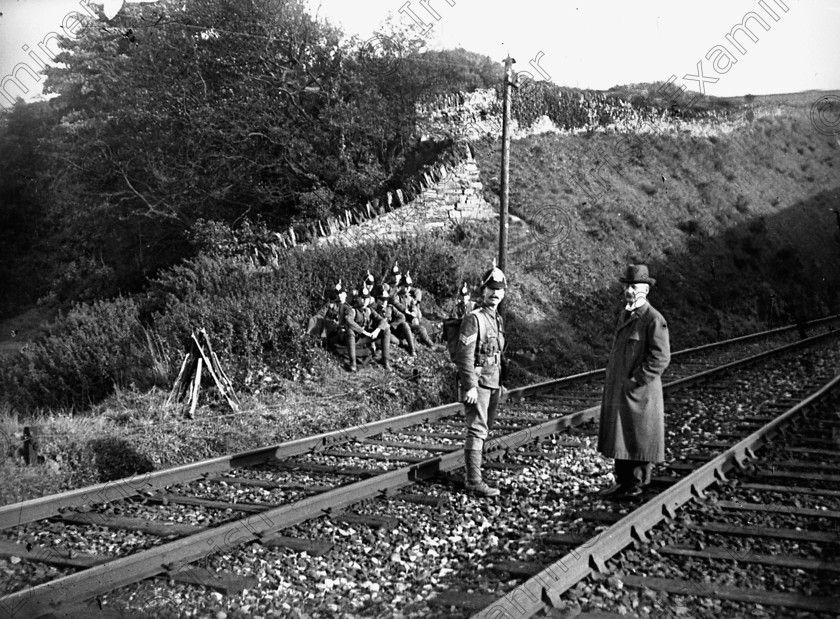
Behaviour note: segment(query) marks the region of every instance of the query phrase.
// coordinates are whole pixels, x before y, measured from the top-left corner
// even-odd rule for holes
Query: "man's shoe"
[[[500,489],[491,487],[483,481],[480,481],[476,483],[471,483],[467,482],[465,486],[468,491],[478,496],[487,497],[494,497],[500,495]]]
[[[615,484],[609,488],[598,493],[598,496],[606,497],[620,495],[626,490],[626,486],[619,484]]]
[[[355,363],[351,363],[347,365],[347,370],[350,372],[356,372],[358,371],[357,364]]]

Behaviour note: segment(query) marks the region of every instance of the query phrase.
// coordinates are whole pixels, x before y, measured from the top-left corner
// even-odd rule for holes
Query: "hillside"
[[[840,147],[835,139],[815,131],[808,118],[809,105],[795,96],[789,104],[758,117],[741,130],[702,137],[680,134],[636,136],[629,150],[624,135],[597,133],[587,136],[542,134],[511,142],[510,211],[530,224],[511,231],[509,269],[514,286],[507,301],[515,347],[534,363],[537,354],[544,358],[533,369],[551,374],[596,366],[606,351],[618,287],[616,276],[627,262],[647,262],[658,281],[650,299],[670,320],[675,349],[802,317],[814,317],[840,309],[840,247],[833,209],[840,207]],[[498,205],[499,145],[478,147],[477,156],[489,199]]]
[[[447,356],[425,350],[414,359],[397,350],[394,373],[375,367],[347,375],[331,356],[304,339],[301,325],[325,283],[338,276],[361,277],[366,268],[382,274],[397,256],[428,289],[424,299],[429,316],[463,277],[474,280],[498,252],[498,220],[465,222],[453,234],[436,232],[392,244],[289,250],[278,264],[257,267],[247,259],[255,247],[231,238],[222,226],[213,244],[222,254],[203,254],[150,282],[144,294],[82,305],[44,329],[49,306],[35,307],[3,325],[0,436],[19,436],[23,425],[37,424],[48,438],[40,447],[52,468],[25,467],[13,457],[0,464],[0,503],[35,495],[281,441],[451,401],[455,391]],[[840,242],[832,209],[840,208],[840,145],[810,126],[808,97],[789,102],[774,100],[770,109],[752,105],[753,122],[693,127],[700,135],[678,130],[632,135],[599,131],[535,134],[512,143],[510,207],[517,220],[511,228],[507,273],[511,284],[504,304],[513,366],[509,387],[604,365],[620,288],[617,278],[627,262],[646,261],[657,281],[650,298],[669,321],[674,350],[791,321],[840,311]],[[206,326],[242,400],[242,412],[232,415],[212,397],[205,397],[191,421],[163,405],[183,355],[179,342],[195,324]],[[486,200],[498,208],[499,142],[491,139],[472,143]],[[421,208],[414,208],[410,217],[425,219]]]

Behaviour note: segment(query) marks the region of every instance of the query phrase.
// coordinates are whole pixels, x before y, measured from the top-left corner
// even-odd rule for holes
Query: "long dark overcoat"
[[[652,462],[664,461],[664,406],[661,375],[670,363],[669,335],[666,320],[647,302],[632,312],[627,320],[623,309],[616,324],[614,341],[606,371],[605,384],[601,408],[598,449],[600,453],[611,458]],[[639,385],[632,384],[631,376]]]

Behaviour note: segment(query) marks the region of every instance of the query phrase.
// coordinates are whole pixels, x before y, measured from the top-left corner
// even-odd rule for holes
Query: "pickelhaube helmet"
[[[356,289],[354,291],[354,296],[371,296],[370,293],[374,285],[375,280],[373,275],[367,270],[366,276]]]
[[[409,271],[407,271],[402,281],[402,284],[406,286],[411,286],[413,282]]]
[[[333,300],[337,299],[339,294],[343,291],[342,282],[339,278],[337,283],[333,286],[326,286],[324,293],[324,297],[329,300]]]
[[[481,283],[482,288],[505,289],[507,284],[505,274],[496,266],[496,262],[494,258],[492,268],[484,273],[481,278],[482,284]]]
[[[386,283],[383,283],[374,287],[372,292],[373,296],[377,299],[390,298],[391,294],[390,286]]]
[[[460,295],[462,296],[466,296],[470,295],[470,291],[468,286],[466,282],[462,282],[464,283],[460,289]]]

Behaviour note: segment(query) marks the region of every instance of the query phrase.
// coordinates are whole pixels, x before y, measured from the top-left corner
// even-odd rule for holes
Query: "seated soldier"
[[[474,309],[475,309],[475,304],[471,300],[470,292],[467,283],[464,282],[460,290],[460,296],[457,301],[452,316],[450,317],[454,318],[461,319]]]
[[[391,277],[388,283],[395,292],[400,283],[402,278],[402,275],[397,261],[395,261],[394,265],[391,271]]]
[[[435,345],[429,337],[426,328],[419,322],[422,315],[419,303],[411,291],[413,282],[408,271],[401,279],[396,293],[391,300],[392,305],[404,315],[416,340],[425,345],[432,348],[436,351],[443,349]]]
[[[345,335],[349,359],[348,371],[357,372],[356,351],[357,345],[365,347],[372,347],[374,341],[379,341],[382,352],[382,363],[385,369],[391,369],[390,362],[390,329],[387,321],[370,307],[373,300],[370,288],[365,283],[354,299],[353,306],[346,305],[342,313],[341,322]]]
[[[459,291],[459,295],[456,299],[448,318],[443,321],[443,337],[451,358],[454,359],[456,354],[462,319],[475,309],[475,303],[471,301],[470,290],[465,281]],[[463,391],[460,386],[460,382],[458,378],[457,370],[455,370],[455,383],[459,401],[463,400]]]
[[[326,348],[332,348],[338,340],[339,325],[341,314],[341,308],[346,302],[347,293],[342,286],[341,279],[334,286],[325,288],[324,297],[326,302],[309,321],[307,327],[307,333],[314,336],[320,337],[322,345]]]
[[[392,338],[398,343],[404,339],[409,355],[415,356],[415,347],[413,335],[404,315],[392,305],[390,303],[391,290],[387,283],[375,287],[373,292],[376,302],[374,307],[375,311],[386,319],[389,325]]]

